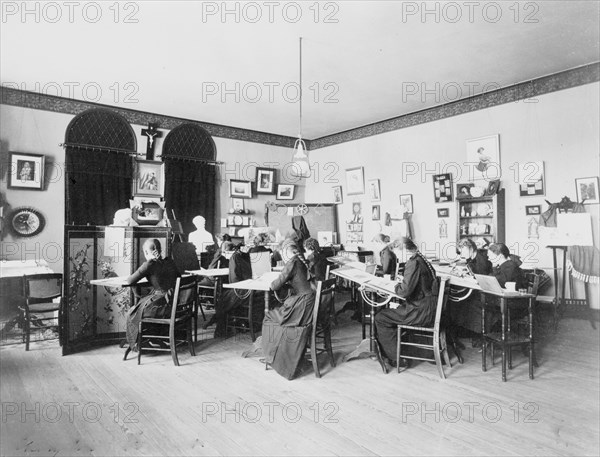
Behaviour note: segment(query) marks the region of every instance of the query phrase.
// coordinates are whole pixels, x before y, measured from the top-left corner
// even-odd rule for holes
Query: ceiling
[[[116,9],[113,2],[99,2],[100,9],[84,6],[94,2],[79,2],[69,11],[68,2],[51,2],[55,7],[33,2],[29,13],[23,16],[22,2],[8,2],[0,28],[0,80],[3,85],[160,114],[296,137],[299,131],[299,107],[297,89],[299,74],[299,37],[303,37],[303,137],[314,139],[480,93],[599,61],[599,1],[568,1],[524,2],[423,2],[369,1],[307,2],[210,2],[172,1],[124,2]]]

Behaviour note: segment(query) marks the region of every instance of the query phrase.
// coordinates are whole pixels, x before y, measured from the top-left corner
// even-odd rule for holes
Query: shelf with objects
[[[457,206],[457,243],[466,238],[472,239],[479,246],[483,246],[497,242],[505,242],[505,198],[504,189],[492,193],[487,190],[481,194],[473,192],[475,196],[468,196],[457,198],[456,202]]]

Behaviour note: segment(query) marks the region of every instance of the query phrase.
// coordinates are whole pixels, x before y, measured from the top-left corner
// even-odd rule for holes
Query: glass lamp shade
[[[294,154],[292,158],[292,164],[290,170],[291,175],[295,177],[310,177],[311,175],[310,165],[308,155],[304,141],[300,138],[295,141],[294,147]]]

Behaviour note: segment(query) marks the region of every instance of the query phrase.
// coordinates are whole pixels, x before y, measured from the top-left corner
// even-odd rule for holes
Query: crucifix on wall
[[[154,153],[155,139],[162,137],[162,132],[158,131],[157,124],[149,123],[147,129],[142,129],[142,135],[147,136],[147,143],[146,160],[154,160]]]

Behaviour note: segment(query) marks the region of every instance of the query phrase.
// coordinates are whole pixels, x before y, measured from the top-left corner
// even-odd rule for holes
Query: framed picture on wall
[[[437,214],[438,218],[448,218],[449,216],[449,208],[438,208],[437,210]]]
[[[545,195],[544,172],[544,164],[543,160],[538,162],[524,162],[518,164],[518,177],[520,196],[536,196]]]
[[[342,204],[343,202],[342,186],[334,186],[332,187],[333,191],[333,203],[336,204]]]
[[[494,179],[498,179],[501,177],[500,160],[499,134],[491,135],[466,141],[467,155],[467,161],[471,166],[469,168],[469,174],[473,174],[473,176],[469,176],[469,180],[484,180],[488,181]]]
[[[526,215],[540,215],[541,213],[541,205],[527,205],[529,206],[525,206],[526,211]]]
[[[275,169],[257,168],[256,171],[256,190],[257,194],[275,194],[275,181],[274,183]]]
[[[136,171],[135,171],[133,195],[138,196],[163,197],[164,191],[164,164],[161,162],[150,160],[136,160]]]
[[[587,178],[578,178],[575,180],[576,184],[576,188],[577,202],[587,204],[596,204],[600,203],[599,196],[599,177],[589,177]]]
[[[380,205],[372,205],[372,220],[375,221],[379,221],[381,217],[380,216]]]
[[[242,214],[245,210],[244,199],[242,198],[231,198],[232,204],[232,209],[236,212],[242,212]]]
[[[346,169],[346,173],[347,195],[359,195],[364,194],[365,189],[364,178],[364,167],[356,167],[354,168]]]
[[[471,191],[470,191],[473,186],[474,188],[474,183],[458,183],[460,184],[456,184],[456,197],[457,199],[468,198],[472,198]]]
[[[11,152],[9,153],[9,165],[8,188],[18,189],[43,190],[44,178],[45,155]]]
[[[251,198],[252,196],[251,185],[251,181],[235,180],[230,180],[230,197],[247,198]]]
[[[406,213],[411,214],[413,214],[413,201],[412,194],[402,194],[399,196],[400,204],[400,214],[402,215]]]
[[[381,200],[380,191],[380,180],[378,179],[372,179],[370,180],[369,181],[369,194],[372,202],[378,202]]]
[[[452,174],[446,172],[446,174],[433,175],[434,194],[435,202],[437,203],[448,202],[453,201]]]
[[[295,189],[295,185],[291,184],[278,184],[277,186],[277,190],[276,199],[279,200],[293,200],[294,198]]]

